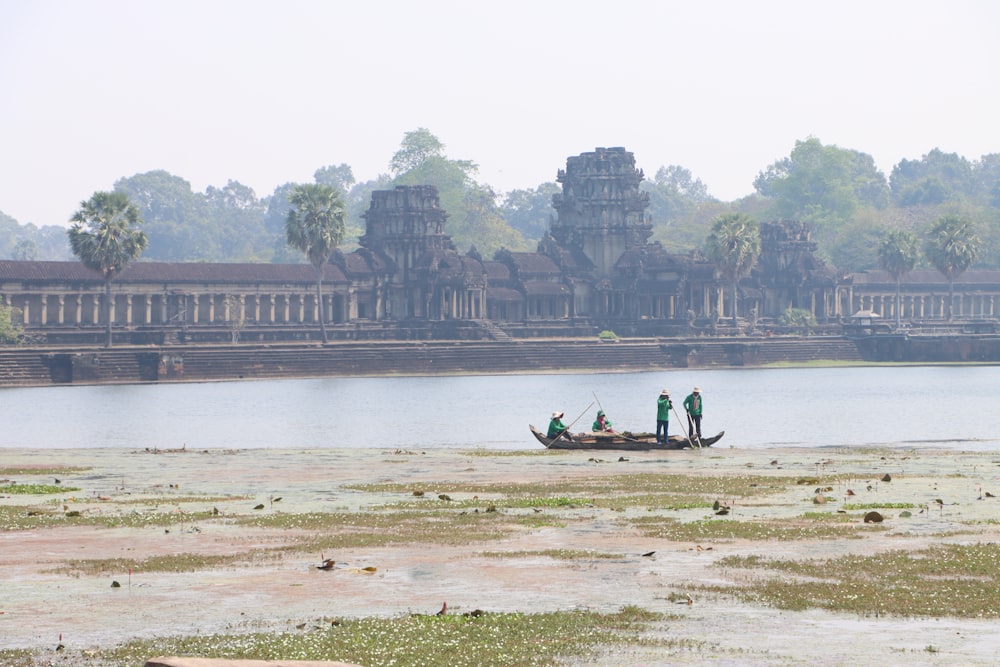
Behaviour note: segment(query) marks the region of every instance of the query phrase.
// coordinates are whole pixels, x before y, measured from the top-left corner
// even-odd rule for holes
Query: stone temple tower
[[[557,181],[562,184],[562,193],[553,195],[553,206],[557,212],[557,219],[551,222],[550,232],[555,241],[564,248],[581,251],[593,264],[596,278],[609,278],[617,261],[626,251],[644,246],[652,233],[652,224],[646,219],[645,212],[649,205],[648,194],[639,190],[639,184],[644,178],[642,171],[636,169],[634,155],[621,147],[596,149],[567,159],[566,169],[558,172]]]
[[[451,239],[443,230],[448,214],[440,207],[437,187],[431,185],[397,186],[392,190],[373,191],[369,210],[363,214],[366,224],[365,234],[359,239],[359,244],[364,248],[383,254],[394,263],[397,271],[393,278],[396,283],[409,284],[413,270],[421,256],[428,251],[454,249]]]

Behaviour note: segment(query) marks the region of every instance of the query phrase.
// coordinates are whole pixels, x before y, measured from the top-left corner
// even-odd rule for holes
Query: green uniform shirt
[[[657,421],[669,421],[670,411],[673,407],[669,397],[662,396],[657,399]]]
[[[703,408],[701,395],[692,393],[685,398],[683,405],[687,413],[693,416],[701,416]]]
[[[604,427],[602,430],[600,419],[594,421],[592,427],[592,431],[610,430],[612,427],[612,423],[605,415],[604,422]]]

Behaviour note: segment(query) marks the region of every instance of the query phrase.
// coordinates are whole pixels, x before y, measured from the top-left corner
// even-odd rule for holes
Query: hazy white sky
[[[384,173],[405,132],[425,126],[445,144],[447,157],[477,162],[481,180],[501,192],[551,182],[568,157],[604,146],[625,146],[650,177],[664,164],[686,166],[716,197],[729,200],[751,193],[756,173],[790,153],[796,140],[810,138],[871,154],[886,176],[900,159],[917,159],[935,147],[973,159],[1000,151],[1000,3],[992,0],[728,0],[496,0],[330,0],[0,0],[0,210],[24,223],[65,224],[83,199],[137,173],[161,168],[188,180],[197,192],[236,179],[265,197],[280,183],[310,181],[317,167],[348,162],[359,181]]]

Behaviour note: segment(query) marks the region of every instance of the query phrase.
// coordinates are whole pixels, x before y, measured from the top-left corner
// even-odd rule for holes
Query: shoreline
[[[452,609],[531,612],[578,609],[614,611],[627,604],[667,613],[671,618],[658,632],[702,642],[706,650],[678,656],[609,657],[614,664],[711,664],[804,665],[899,661],[903,650],[908,665],[992,665],[996,654],[969,647],[992,645],[996,621],[947,618],[864,618],[817,610],[790,613],[702,591],[699,586],[743,579],[741,571],[715,566],[722,557],[736,555],[799,559],[925,548],[934,544],[1000,540],[1000,484],[1000,462],[996,453],[933,449],[829,448],[718,449],[642,452],[442,450],[178,449],[154,453],[139,449],[4,450],[0,479],[53,484],[55,469],[66,492],[38,497],[4,493],[0,507],[32,507],[58,515],[56,525],[0,531],[1,630],[8,646],[50,651],[58,635],[70,651],[83,652],[135,637],[212,632],[285,631],[305,619],[327,616],[364,617],[434,612],[444,599]],[[354,545],[344,532],[343,546],[318,553],[286,548],[312,531],[268,526],[267,521],[319,513],[355,516],[359,520],[413,510],[429,512],[440,521],[470,520],[468,540],[444,541],[441,533],[412,542]],[[859,510],[848,510],[852,536],[814,539],[667,539],[645,535],[640,527],[652,517],[689,523],[707,520],[782,526],[810,512],[836,513],[848,504],[847,488],[856,489],[852,503],[883,504],[884,524],[863,526]],[[747,496],[718,494],[733,510],[722,520],[705,505],[673,510],[652,499],[626,502],[629,495],[603,496],[601,486],[634,483],[651,475],[681,476],[693,489],[701,479],[769,479],[782,488]],[[237,558],[190,572],[130,571],[92,573],[67,564],[114,558],[136,561],[188,552]],[[592,489],[592,501],[574,505],[504,506],[514,489],[527,486],[564,496],[573,488]],[[138,514],[164,518],[166,522],[102,529],[99,521]],[[495,538],[474,538],[480,521],[509,526]],[[344,563],[344,569],[325,573],[315,568],[322,555]],[[813,485],[830,485],[830,502],[813,503]],[[75,526],[61,507],[82,513],[87,522]],[[692,605],[676,605],[670,597],[690,593]],[[467,514],[491,501],[498,512]],[[718,618],[727,618],[725,634],[717,633]],[[787,625],[796,622],[795,641],[788,639]],[[215,507],[219,517],[194,520]],[[37,474],[4,472],[31,466]],[[909,518],[893,505],[912,505]],[[558,552],[594,555],[562,559]],[[940,646],[939,654],[923,651],[929,645]],[[428,491],[417,499],[410,490]]]

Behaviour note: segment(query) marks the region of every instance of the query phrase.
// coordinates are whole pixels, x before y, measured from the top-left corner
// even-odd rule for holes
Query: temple
[[[536,252],[500,251],[487,260],[474,250],[460,254],[446,232],[447,217],[433,185],[401,186],[373,193],[357,251],[335,252],[325,270],[323,298],[317,303],[313,268],[307,264],[268,264],[132,262],[114,281],[110,316],[118,333],[137,342],[252,338],[258,340],[313,339],[321,317],[329,325],[332,338],[489,338],[592,335],[606,329],[625,336],[670,336],[724,332],[731,305],[713,264],[697,251],[674,255],[653,241],[648,196],[639,188],[644,176],[630,151],[604,147],[569,158],[557,177],[562,191],[553,196],[554,217]],[[809,311],[820,325],[840,326],[858,312],[877,313],[887,320],[896,316],[895,282],[882,270],[841,276],[818,259],[808,225],[793,220],[761,223],[761,255],[751,274],[739,283],[740,332],[752,332],[793,308]],[[98,336],[104,321],[102,278],[78,262],[0,261],[0,299],[16,309],[24,330],[52,342]],[[954,317],[995,320],[1000,310],[1000,271],[968,270],[955,280]],[[948,283],[935,271],[913,271],[902,280],[901,318],[929,320],[947,317]]]

